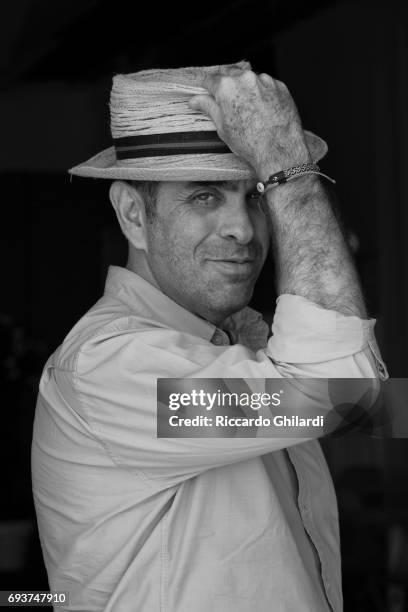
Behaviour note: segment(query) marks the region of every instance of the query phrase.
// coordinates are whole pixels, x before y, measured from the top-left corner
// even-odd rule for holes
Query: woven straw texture
[[[208,92],[202,87],[203,79],[207,73],[223,72],[224,66],[213,66],[209,67],[196,67],[168,70],[148,70],[126,75],[114,76],[110,100],[111,132],[113,138],[164,133],[203,131],[215,131],[215,127],[210,118],[190,108],[188,102],[191,96]],[[147,157],[117,161],[114,147],[110,147],[83,163],[73,168],[69,172],[75,175],[98,178],[137,180],[167,181],[176,180],[233,180],[255,178],[254,171],[246,162],[231,153],[215,154],[210,153]],[[327,144],[314,134],[305,131],[307,143],[314,161],[321,159],[327,151]],[[242,68],[251,68],[247,62],[240,62]]]

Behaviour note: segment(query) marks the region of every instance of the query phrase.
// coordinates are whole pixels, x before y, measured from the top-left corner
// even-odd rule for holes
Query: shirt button
[[[213,336],[212,341],[212,343],[218,346],[226,345],[230,344],[227,336],[220,330],[216,329]]]

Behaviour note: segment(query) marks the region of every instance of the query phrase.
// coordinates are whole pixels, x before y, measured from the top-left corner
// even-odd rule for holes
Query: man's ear
[[[117,180],[113,182],[110,188],[110,199],[115,211],[123,233],[131,244],[137,249],[147,251],[146,221],[145,204],[139,192],[130,184],[124,181]]]

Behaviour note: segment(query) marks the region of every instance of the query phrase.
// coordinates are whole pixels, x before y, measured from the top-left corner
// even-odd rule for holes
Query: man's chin
[[[220,317],[226,318],[245,308],[251,300],[253,292],[253,286],[249,288],[247,287],[240,291],[223,292],[225,294],[218,299],[213,301],[212,308],[214,312],[218,312]]]

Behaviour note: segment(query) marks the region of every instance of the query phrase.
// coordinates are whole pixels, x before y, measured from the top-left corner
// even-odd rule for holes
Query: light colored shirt
[[[156,438],[156,379],[160,377],[223,378],[314,377],[386,377],[385,370],[373,337],[373,322],[324,309],[300,296],[279,296],[270,339],[266,341],[265,325],[258,314],[248,308],[232,317],[227,324],[228,334],[182,308],[137,275],[125,269],[112,266],[109,271],[103,298],[80,320],[46,364],[41,380],[35,419],[32,452],[33,487],[40,537],[51,590],[69,591],[71,605],[58,609],[115,612],[319,612],[342,609],[341,580],[337,506],[332,482],[318,442],[279,438]]]

